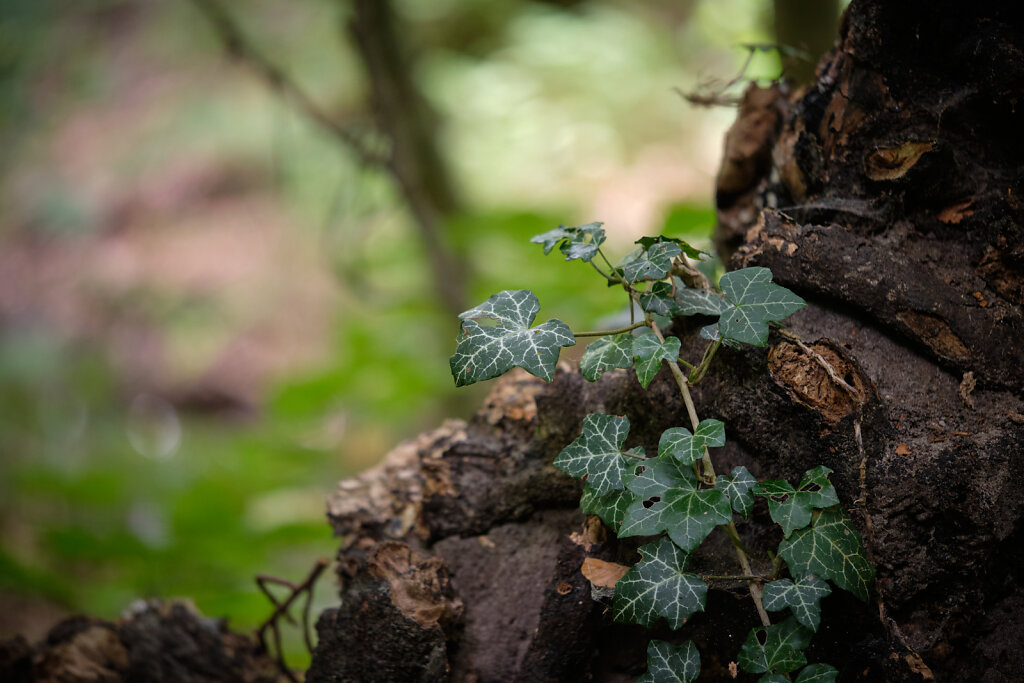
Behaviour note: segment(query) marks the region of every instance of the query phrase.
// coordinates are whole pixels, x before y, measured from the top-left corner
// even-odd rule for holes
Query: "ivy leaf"
[[[766,674],[757,680],[757,683],[790,683],[790,681],[785,675],[781,674]]]
[[[749,673],[769,673],[782,674],[790,672],[806,664],[806,658],[801,651],[809,645],[813,632],[802,626],[791,617],[778,624],[752,629],[743,645],[737,658],[740,668]]]
[[[636,681],[636,683],[692,683],[700,673],[700,659],[698,650],[691,641],[687,641],[680,646],[676,647],[665,641],[651,641],[648,647],[648,663],[647,672]]]
[[[792,576],[799,577],[813,575],[833,582],[839,587],[852,593],[864,602],[868,599],[868,591],[875,574],[875,569],[866,558],[859,534],[851,522],[837,506],[822,511],[810,527],[795,531],[791,537],[783,540],[779,547],[779,555],[786,561]]]
[[[797,677],[795,683],[835,683],[839,673],[837,669],[831,665],[817,663],[819,664],[811,664],[804,668]]]
[[[732,509],[747,519],[754,508],[754,498],[750,491],[757,482],[744,466],[736,466],[729,475],[724,475],[716,478],[715,488],[721,490],[730,501]]]
[[[600,246],[605,240],[605,232],[601,227],[603,223],[596,222],[576,227],[562,226],[547,232],[532,237],[530,242],[542,244],[545,255],[549,254],[556,244],[559,244],[560,250],[565,256],[567,260],[580,259],[585,262],[589,262],[597,252]]]
[[[674,299],[678,314],[686,316],[700,315],[717,316],[722,314],[730,308],[729,303],[719,294],[698,289],[688,288],[679,279],[676,289]]]
[[[662,360],[673,361],[678,360],[681,342],[677,337],[668,337],[664,343],[660,342],[650,329],[642,328],[633,338],[633,345],[632,354],[635,359],[637,377],[642,387],[647,388],[660,368]]]
[[[699,333],[700,336],[711,341],[718,341],[721,337],[718,323],[713,324],[702,327]],[[740,348],[741,344],[731,339],[726,338],[721,340],[724,345],[731,348]]]
[[[673,294],[673,286],[667,282],[659,281],[653,283],[649,289],[639,295],[639,303],[641,307],[645,312],[668,317],[676,316],[677,310],[677,306]]]
[[[644,280],[659,280],[666,277],[671,267],[671,260],[682,252],[680,246],[673,242],[667,241],[654,243],[648,248],[640,246],[625,257],[618,267],[622,268],[622,276],[627,283],[632,284]]]
[[[609,527],[614,530],[618,529],[630,504],[634,502],[634,496],[627,490],[614,490],[603,495],[597,494],[589,483],[584,487],[580,502],[581,511],[586,514],[596,514]]]
[[[681,427],[670,428],[663,433],[660,439],[658,452],[659,456],[675,458],[685,465],[690,465],[703,457],[706,448],[723,446],[726,440],[724,425],[720,420],[707,419],[700,422],[695,433],[691,433],[688,429]]]
[[[530,328],[540,307],[536,297],[531,290],[506,290],[493,295],[482,304],[459,315],[462,320],[461,331],[456,351],[450,360],[450,367],[457,387],[499,376],[517,365],[548,382],[552,380],[561,347],[575,345],[575,339],[569,327],[558,319],[552,319],[537,327]],[[491,319],[496,324],[488,326],[480,325],[475,319]]]
[[[585,379],[592,382],[598,380],[605,371],[617,368],[629,368],[633,366],[633,353],[634,337],[629,332],[617,335],[601,338],[589,345],[581,358],[580,365],[581,373]]]
[[[587,476],[587,486],[599,497],[616,490],[624,489],[623,475],[629,467],[627,456],[644,456],[642,447],[623,452],[622,447],[629,431],[629,420],[625,417],[597,414],[589,414],[583,419],[582,435],[565,447],[553,461],[555,467],[577,478]]]
[[[807,526],[811,522],[813,509],[830,507],[839,503],[838,495],[827,476],[833,471],[822,465],[806,472],[797,490],[785,480],[768,480],[759,484],[754,487],[754,494],[768,499],[770,517],[783,528],[784,537],[788,538],[793,531]]]
[[[658,456],[643,462],[643,471],[629,478],[626,486],[636,497],[628,509],[618,533],[619,537],[644,536],[667,532],[673,542],[688,553],[697,547],[717,525],[728,523],[732,517],[729,501],[721,491],[716,489],[700,489],[691,466],[683,464],[674,458]]]
[[[816,632],[820,624],[820,599],[832,593],[831,589],[825,581],[813,575],[809,575],[795,581],[784,579],[773,581],[765,585],[763,595],[763,605],[766,610],[777,611],[790,607],[793,615],[798,622]]]
[[[752,267],[726,273],[720,280],[720,286],[729,306],[722,313],[719,323],[720,334],[725,338],[758,346],[766,345],[769,330],[768,323],[782,320],[807,304],[802,299],[789,290],[772,282],[772,273],[768,268]]]
[[[684,571],[689,555],[665,537],[639,548],[643,559],[635,565],[617,582],[613,607],[613,616],[616,621],[626,621],[646,626],[652,626],[659,617],[665,617],[672,629],[681,628],[689,616],[704,609],[707,587],[699,577]]]
[[[660,243],[674,243],[689,257],[698,260],[705,260],[711,258],[708,253],[698,249],[681,239],[660,235],[652,237],[647,236],[635,241],[635,244],[639,244],[645,249],[649,249],[653,246]]]

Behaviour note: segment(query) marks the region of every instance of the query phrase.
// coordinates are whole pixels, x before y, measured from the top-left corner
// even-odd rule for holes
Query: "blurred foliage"
[[[2,0],[0,11],[0,142],[3,146],[0,250],[17,245],[43,269],[55,253],[74,265],[139,234],[150,253],[165,254],[164,235],[216,235],[226,220],[283,222],[303,261],[280,263],[268,282],[247,280],[247,273],[200,283],[184,261],[161,280],[161,263],[126,266],[114,257],[49,298],[34,291],[62,277],[33,281],[0,309],[0,590],[44,596],[75,610],[111,617],[139,597],[190,596],[207,615],[229,615],[235,627],[253,627],[271,611],[252,580],[259,571],[298,580],[336,545],[323,518],[323,500],[336,481],[374,463],[397,442],[452,416],[468,417],[487,387],[456,393],[447,367],[458,323],[438,314],[421,245],[391,181],[357,162],[246,71],[226,60],[208,25],[190,4],[133,0]],[[475,263],[469,301],[529,283],[542,302],[541,318],[559,317],[578,330],[622,312],[622,296],[593,286],[586,266],[543,254],[528,238],[562,223],[607,221],[610,254],[621,257],[638,235],[661,231],[706,246],[713,219],[710,188],[729,110],[692,110],[674,92],[709,76],[731,77],[746,56],[737,43],[769,41],[770,5],[758,0],[534,2],[527,0],[395,0],[422,90],[439,114],[441,144],[469,208],[446,222],[448,244]],[[248,35],[336,117],[357,131],[370,128],[365,77],[343,26],[350,9],[344,0],[251,0],[228,5]],[[291,292],[316,276],[331,282],[332,292],[309,311],[322,353],[260,374],[255,407],[242,414],[198,409],[178,394],[244,331],[289,313]],[[159,335],[164,366],[141,378],[120,357],[116,332],[124,320],[142,321]],[[768,52],[750,70],[754,78],[775,78],[778,60]],[[221,255],[226,265],[253,247],[242,242]],[[320,607],[334,601],[328,578],[317,590]],[[81,298],[97,308],[75,314]]]

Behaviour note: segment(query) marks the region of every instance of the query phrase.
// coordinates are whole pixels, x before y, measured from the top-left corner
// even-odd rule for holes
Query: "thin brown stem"
[[[700,422],[689,389],[687,380],[676,362],[669,361],[668,365],[680,389],[693,429],[697,430]],[[726,532],[732,542],[742,571],[744,575],[753,575],[745,548],[740,539],[734,523],[731,519],[726,526]],[[749,580],[748,589],[763,626],[769,626],[771,622],[763,606],[762,595],[762,589],[757,581]],[[715,468],[706,447],[702,459],[704,467],[704,480],[713,486],[716,478]],[[665,339],[657,324],[652,321],[649,322],[652,330],[662,344]]]
[[[625,327],[609,330],[578,332],[573,333],[574,337],[587,337],[606,336],[620,334],[642,327],[648,326],[648,322],[645,320]]]
[[[276,653],[276,662],[282,674],[291,681],[298,682],[287,665],[282,647],[279,620],[285,618],[294,623],[288,611],[298,597],[305,594],[306,600],[303,610],[303,634],[307,648],[312,652],[312,642],[309,630],[309,619],[314,584],[328,565],[327,559],[319,559],[303,582],[296,584],[281,578],[260,574],[256,579],[258,586],[275,607],[274,612],[257,628],[257,638],[264,652],[271,652],[267,645],[266,632],[270,631]],[[277,600],[267,588],[267,584],[281,585],[289,588],[291,592],[283,601]]]

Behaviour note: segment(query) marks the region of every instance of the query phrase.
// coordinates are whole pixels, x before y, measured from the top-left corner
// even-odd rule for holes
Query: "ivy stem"
[[[574,337],[589,337],[606,336],[625,333],[640,327],[648,326],[648,322],[645,320],[625,327],[609,330],[577,332],[573,333]]]
[[[703,379],[710,367],[710,363],[721,344],[721,337],[708,346],[700,363],[691,373],[688,383],[693,386]]]
[[[615,273],[615,269],[607,258],[606,256],[600,248],[598,248],[597,252],[601,257],[604,261],[608,268],[611,273]]]
[[[763,576],[750,574],[751,575],[743,575],[739,574],[735,575],[708,575],[703,574],[699,575],[701,579],[707,581],[711,580],[726,581],[737,581],[741,580],[751,582],[763,582],[771,580],[771,578]]]
[[[694,431],[698,430],[699,420],[689,389],[687,379],[683,374],[677,362],[668,361],[669,367],[679,387]],[[736,529],[734,522],[730,520],[726,527],[726,532],[733,544],[743,575],[753,575],[746,552]],[[757,581],[748,580],[748,589],[763,626],[768,626],[772,623],[763,605],[762,596],[762,589]],[[706,447],[702,459],[704,470],[705,480],[714,485],[716,477],[714,466]],[[656,323],[651,319],[650,327],[660,342],[664,344],[664,337]]]
[[[601,268],[591,260],[589,262],[592,267],[603,277],[611,283],[615,283],[619,282],[619,279],[615,278],[601,270]]]

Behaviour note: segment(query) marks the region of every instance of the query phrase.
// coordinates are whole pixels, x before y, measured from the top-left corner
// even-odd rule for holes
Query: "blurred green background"
[[[439,250],[466,275],[453,296],[441,298],[422,226],[391,172],[367,165],[241,59],[231,59],[198,3],[136,0],[0,0],[0,607],[0,638],[20,631],[36,638],[61,615],[77,610],[113,618],[135,598],[190,596],[206,614],[229,616],[234,628],[252,628],[271,611],[253,582],[257,572],[298,580],[336,547],[324,518],[324,498],[338,480],[372,465],[400,440],[437,425],[444,417],[468,417],[488,387],[455,391],[447,366],[457,328],[452,307],[477,303],[499,289],[531,287],[541,299],[541,318],[559,317],[577,329],[593,327],[622,304],[581,265],[546,257],[527,238],[561,224],[605,221],[611,254],[618,258],[640,235],[664,232],[707,246],[712,220],[713,179],[734,108],[694,108],[673,91],[735,76],[748,55],[739,44],[774,41],[773,5],[765,0],[540,1],[520,0],[393,0],[392,35],[404,56],[424,137],[438,155],[424,177],[450,179],[451,198],[434,201]],[[391,48],[371,31],[371,46],[360,48],[349,27],[360,10],[357,0],[246,0],[223,3],[231,22],[264,57],[281,68],[326,116],[377,154],[397,143],[372,105],[376,88],[366,60]],[[774,79],[782,68],[774,52],[757,52],[747,76]],[[318,587],[317,605],[332,604],[334,588],[329,578]]]

